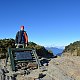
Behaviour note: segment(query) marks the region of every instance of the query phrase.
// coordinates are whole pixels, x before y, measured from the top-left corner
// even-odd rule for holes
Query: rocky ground
[[[15,78],[18,80],[80,80],[80,57],[78,56],[72,56],[68,57],[64,56],[66,57],[60,57],[51,59],[48,64],[48,66],[45,65],[45,63],[43,68],[47,69],[44,71],[38,70],[40,69],[36,69],[32,71],[31,71],[29,75],[20,75]],[[1,66],[4,62],[4,61],[3,59],[1,62],[0,60],[1,64],[0,64]]]
[[[53,79],[51,80],[80,80],[80,57],[78,56],[71,57],[73,56],[69,57],[59,57],[51,60],[49,63],[47,74],[48,75],[52,77]],[[49,80],[49,79],[48,78],[48,80]]]

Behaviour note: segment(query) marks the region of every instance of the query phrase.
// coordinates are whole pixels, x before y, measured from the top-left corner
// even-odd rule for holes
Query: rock
[[[30,77],[28,77],[27,80],[36,80],[34,78]]]
[[[29,70],[26,70],[26,73],[27,75],[31,73],[30,72]]]
[[[48,66],[48,63],[45,63],[42,65],[47,66]]]
[[[3,69],[5,73],[8,73],[9,72],[5,66],[4,67]]]
[[[35,63],[29,63],[27,66],[27,68],[34,69],[38,68],[38,65]]]
[[[3,74],[4,76],[5,71],[4,73],[4,69],[0,69],[0,74]]]
[[[76,80],[80,80],[80,76],[78,76],[77,75]]]
[[[46,67],[45,66],[41,66],[43,67],[40,67],[40,71],[43,72],[43,71],[47,71]]]
[[[0,80],[5,80],[5,75],[0,74],[2,75],[0,75]]]
[[[38,78],[42,78],[47,75],[44,75],[46,74],[41,73],[40,73]]]
[[[9,76],[5,76],[5,80],[9,80],[11,78]]]
[[[59,65],[59,62],[54,63],[57,65]]]
[[[80,80],[79,76],[80,76],[80,57],[79,56],[74,57],[74,56],[69,56],[68,58],[66,55],[65,57],[56,58],[51,60],[51,61],[49,62],[48,71],[47,71],[48,76],[51,76],[54,80]],[[51,75],[52,75],[52,76]]]

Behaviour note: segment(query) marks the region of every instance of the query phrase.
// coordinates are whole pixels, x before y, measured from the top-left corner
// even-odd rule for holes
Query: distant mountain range
[[[56,57],[56,55],[60,56],[62,53],[64,49],[59,48],[55,47],[44,47],[48,50],[51,50]]]

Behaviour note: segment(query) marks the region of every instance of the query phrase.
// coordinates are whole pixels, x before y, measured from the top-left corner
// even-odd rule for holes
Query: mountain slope
[[[59,55],[59,57],[62,53],[64,49],[62,49],[54,47],[46,47],[47,50],[51,50],[52,51],[54,55]]]
[[[63,52],[63,55],[72,56],[80,56],[80,41],[76,41],[76,42],[71,43],[67,46],[65,48]]]

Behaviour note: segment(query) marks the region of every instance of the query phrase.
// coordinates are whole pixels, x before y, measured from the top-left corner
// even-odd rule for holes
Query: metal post
[[[13,55],[10,47],[9,50],[8,49],[10,58],[12,69],[14,71],[15,71],[15,67]]]

